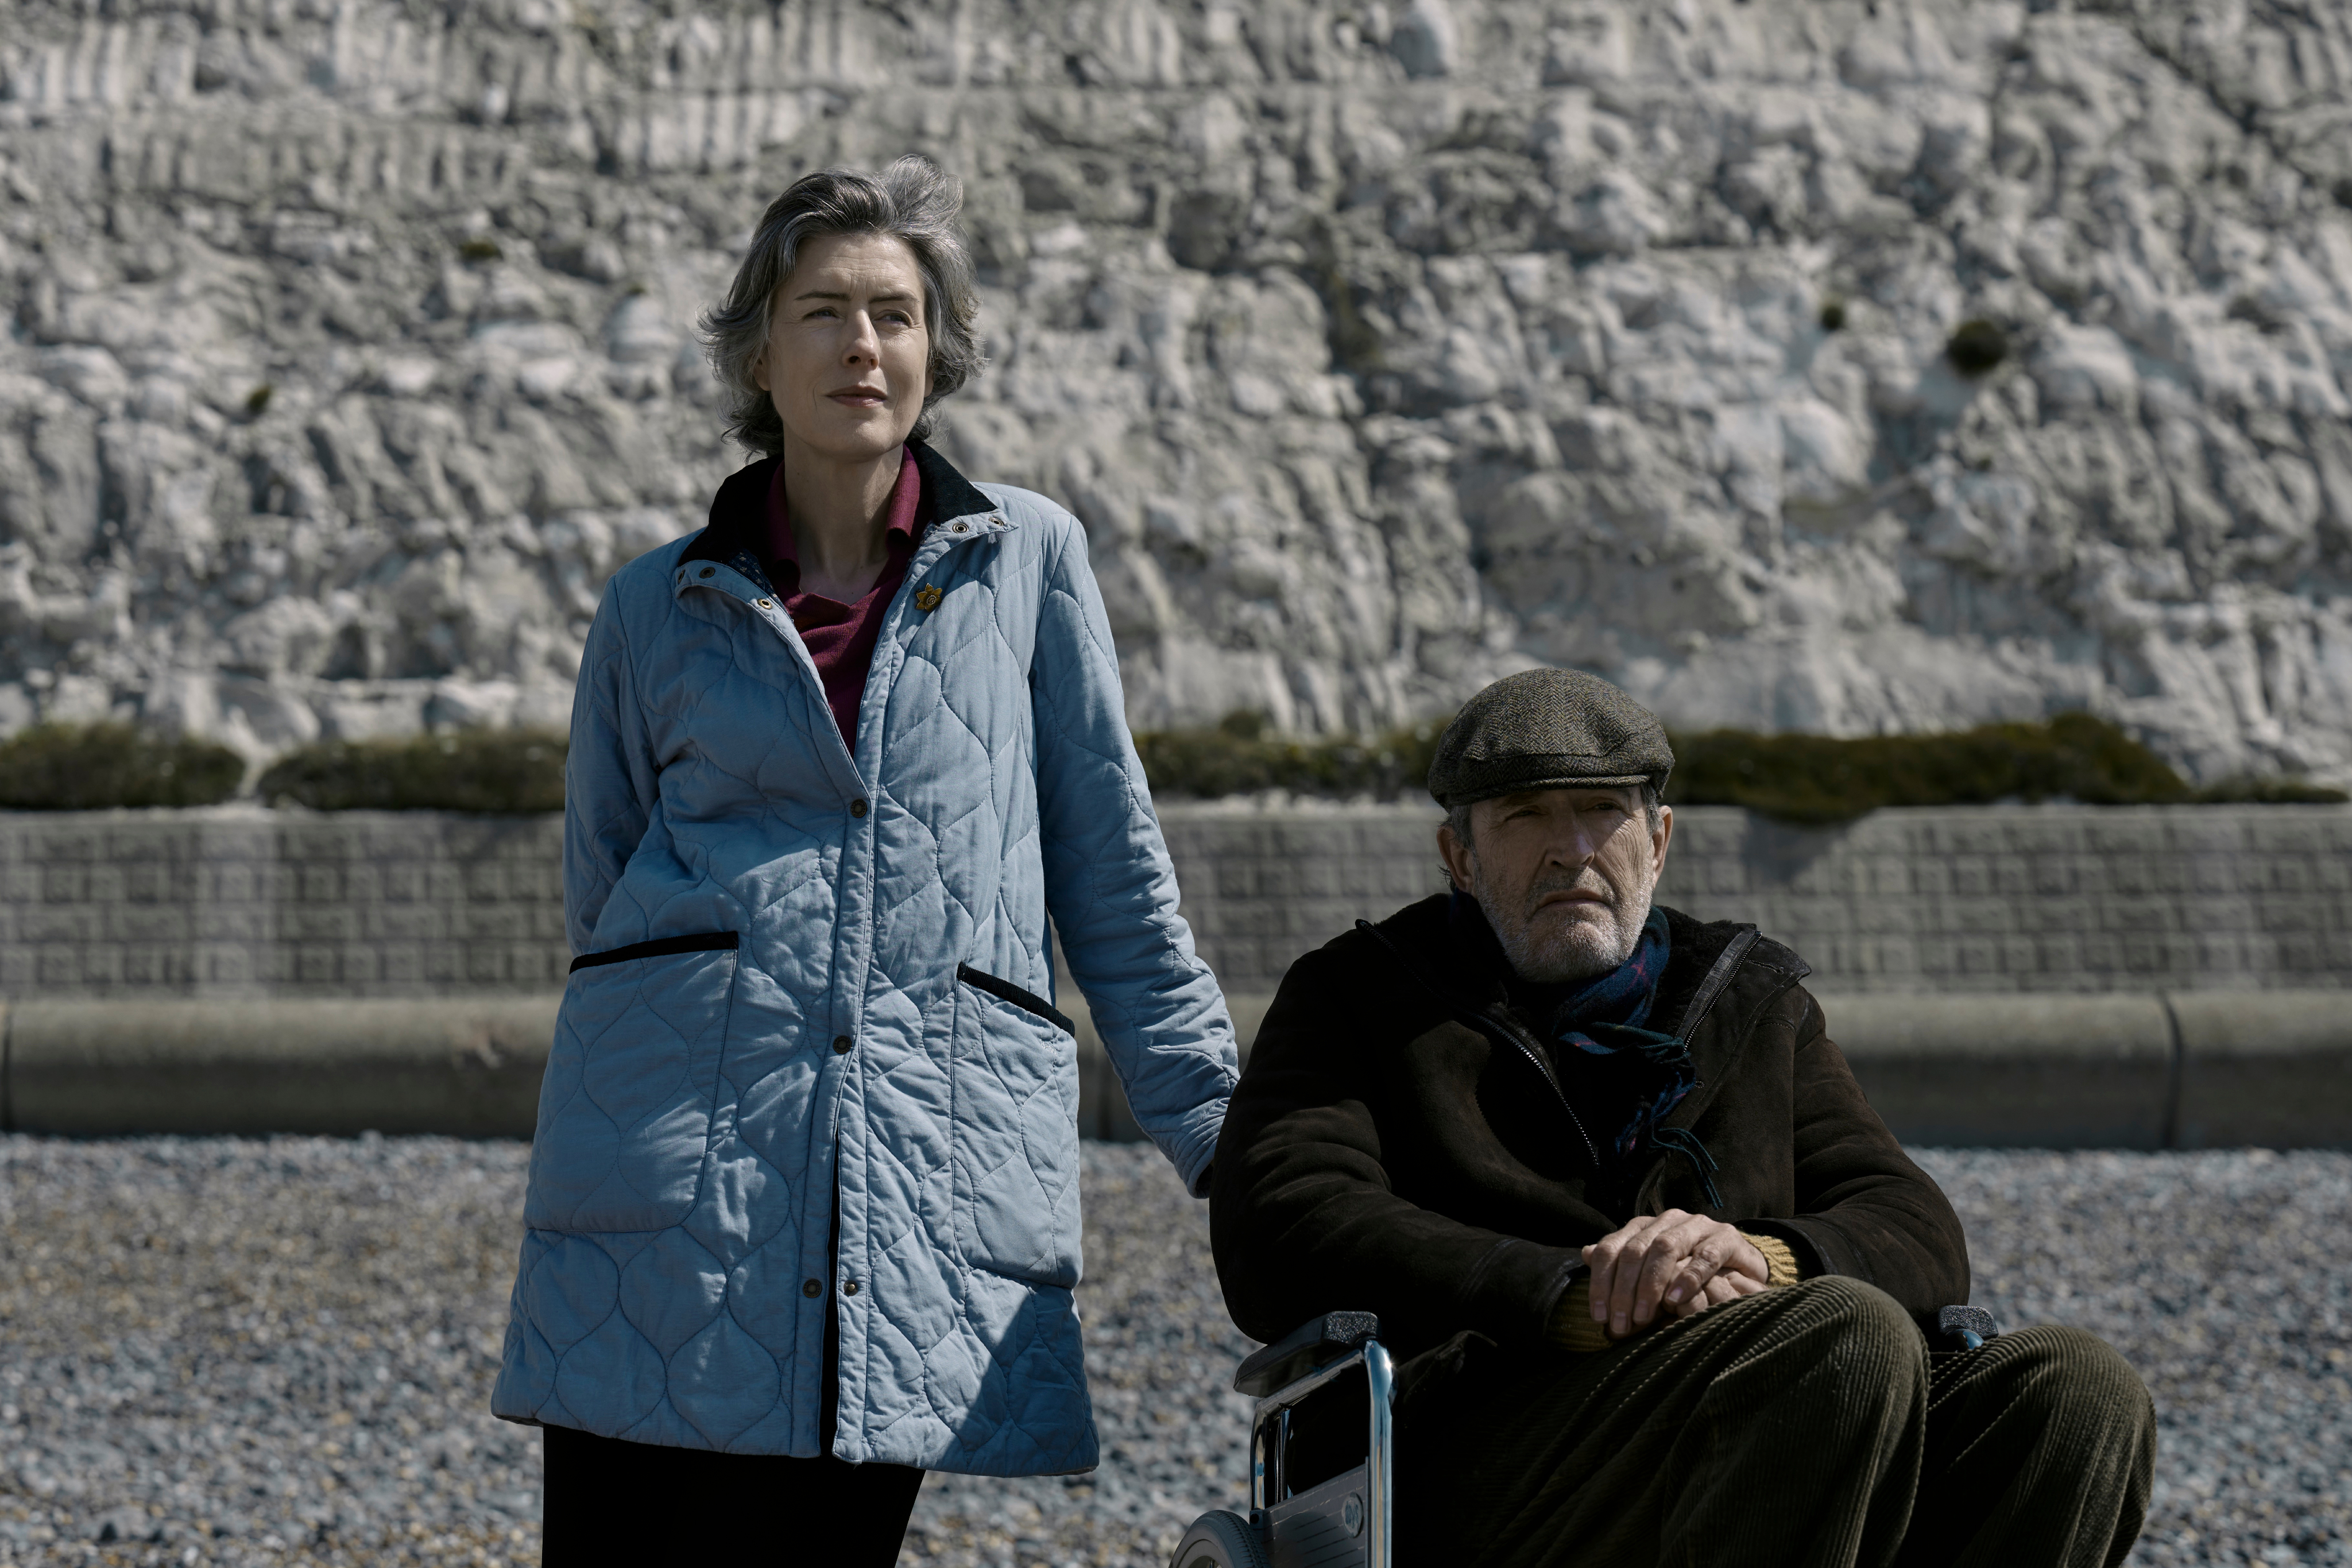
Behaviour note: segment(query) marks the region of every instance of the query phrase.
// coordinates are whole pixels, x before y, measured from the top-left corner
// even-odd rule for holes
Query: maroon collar
[[[759,552],[765,548],[766,498],[780,459],[772,456],[752,462],[722,481],[712,499],[707,527],[692,538],[680,559],[684,561],[707,561],[727,565],[766,591],[773,591]],[[922,474],[917,518],[927,528],[930,523],[991,512],[995,504],[929,446],[917,440],[907,443]]]
[[[763,550],[772,588],[787,597],[800,591],[801,571],[795,535],[790,524],[786,497],[784,464],[778,462],[766,490]],[[886,506],[885,545],[887,555],[894,561],[909,557],[923,530],[921,472],[911,446],[902,448],[901,466]]]

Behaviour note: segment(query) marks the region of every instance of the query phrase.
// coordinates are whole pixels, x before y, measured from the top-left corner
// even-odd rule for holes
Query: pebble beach
[[[0,1136],[0,1564],[518,1564],[537,1563],[538,1436],[488,1414],[518,1235],[526,1146],[436,1138],[60,1140]],[[2114,1342],[2150,1382],[2163,1423],[2155,1500],[2135,1564],[2352,1563],[2352,1155],[2247,1151],[2169,1155],[1922,1152],[1969,1225],[1979,1301],[2010,1327],[2053,1321],[2086,1327]],[[935,1476],[924,1486],[902,1566],[1160,1568],[1190,1518],[1242,1500],[1244,1401],[1226,1391],[1234,1362],[1252,1346],[1226,1320],[1209,1260],[1205,1216],[1149,1146],[1088,1144],[1084,1156],[1088,1277],[1080,1292],[1104,1464],[1090,1476],[1008,1482]]]

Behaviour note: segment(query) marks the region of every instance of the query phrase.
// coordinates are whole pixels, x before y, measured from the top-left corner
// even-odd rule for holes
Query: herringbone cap
[[[1612,685],[1583,671],[1536,668],[1496,681],[1471,698],[1441,737],[1427,780],[1431,794],[1447,809],[1521,790],[1581,786],[1622,787],[1649,783],[1663,790],[1675,761],[1664,727],[1655,716]]]

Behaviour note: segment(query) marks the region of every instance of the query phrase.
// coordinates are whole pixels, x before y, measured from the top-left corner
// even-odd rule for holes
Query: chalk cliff
[[[602,579],[628,556],[698,524],[710,489],[732,465],[692,332],[765,200],[806,168],[925,151],[965,177],[993,367],[949,407],[942,444],[972,472],[1055,494],[1087,522],[1139,727],[1255,708],[1297,729],[1368,728],[1434,711],[1528,661],[1578,663],[1616,677],[1677,722],[1869,733],[2086,706],[2123,720],[2196,775],[2352,768],[2352,12],[2280,0],[2126,0],[2042,7],[1960,0],[793,0],[772,6],[366,0],[0,0],[0,264],[14,311],[0,353],[0,725],[115,713],[220,735],[258,755],[305,738],[473,723],[558,723]]]

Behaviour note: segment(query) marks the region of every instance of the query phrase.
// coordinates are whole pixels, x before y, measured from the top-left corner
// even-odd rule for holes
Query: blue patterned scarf
[[[1496,969],[1512,1001],[1556,1047],[1555,1064],[1561,1088],[1585,1126],[1615,1130],[1596,1176],[1606,1185],[1632,1176],[1646,1148],[1680,1153],[1689,1163],[1711,1207],[1723,1207],[1713,1173],[1720,1167],[1694,1132],[1663,1124],[1698,1084],[1695,1061],[1682,1040],[1645,1027],[1672,950],[1664,913],[1653,907],[1629,959],[1609,974],[1573,988],[1536,985],[1517,976],[1475,900],[1454,889],[1448,921],[1456,939]]]
[[[1607,1113],[1602,1125],[1625,1116],[1612,1143],[1619,1161],[1630,1160],[1646,1142],[1657,1142],[1657,1128],[1696,1084],[1696,1070],[1686,1046],[1678,1038],[1644,1028],[1670,955],[1669,931],[1664,913],[1653,907],[1632,954],[1618,968],[1571,991],[1554,1007],[1547,1033],[1560,1045],[1597,1059],[1580,1074],[1564,1059],[1563,1078],[1579,1080],[1577,1098]]]

